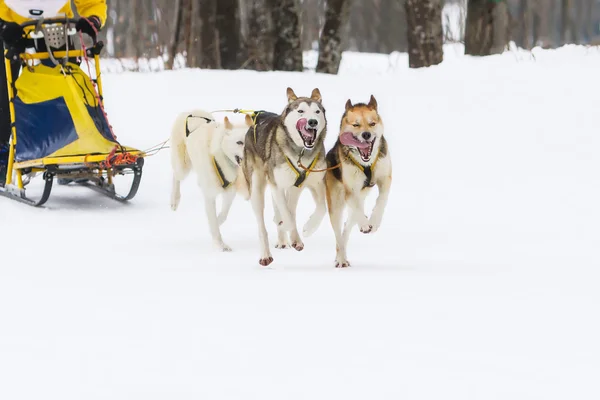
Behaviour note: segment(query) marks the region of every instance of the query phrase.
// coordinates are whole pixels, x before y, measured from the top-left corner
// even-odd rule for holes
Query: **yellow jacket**
[[[103,27],[107,17],[107,9],[106,0],[74,0],[75,6],[80,16],[85,17],[97,16],[100,20]],[[6,4],[5,0],[0,0],[0,19],[9,22],[13,22],[21,24],[30,20],[30,19],[19,14],[13,10]],[[66,12],[67,18],[73,18],[74,14],[71,5],[71,1],[65,1],[64,6],[60,9],[59,14],[64,15]]]

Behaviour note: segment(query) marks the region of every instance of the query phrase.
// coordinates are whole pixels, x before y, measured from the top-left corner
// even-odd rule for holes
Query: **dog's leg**
[[[350,266],[349,262],[347,261],[345,248],[343,240],[342,226],[342,222],[345,206],[344,194],[342,185],[338,184],[333,177],[327,176],[326,196],[327,204],[330,220],[336,241],[336,255],[335,268],[342,268]]]
[[[379,194],[374,207],[370,218],[369,223],[372,227],[372,232],[376,232],[379,228],[381,224],[383,215],[387,204],[392,179],[391,176],[386,176],[377,183],[378,187]]]
[[[216,196],[212,195],[205,194],[205,209],[209,225],[210,230],[214,244],[223,251],[226,252],[232,251],[232,249],[223,242],[220,231],[219,226],[218,219],[216,211]]]
[[[287,205],[285,190],[275,186],[276,185],[271,185],[271,190],[273,198],[274,203],[278,209],[281,218],[280,221],[281,227],[286,231],[293,231],[294,227],[291,214],[289,209]]]
[[[292,230],[290,232],[291,246],[298,251],[302,251],[304,247],[304,244],[297,229],[296,212],[298,203],[302,190],[294,186],[289,188],[287,192],[287,206],[290,213],[291,218],[291,222],[293,226]]]
[[[218,216],[218,223],[220,227],[226,220],[230,210],[235,197],[236,192],[234,188],[229,188],[223,193],[221,210]]]
[[[369,222],[369,221],[364,212],[364,203],[365,199],[362,193],[358,194],[353,193],[349,193],[347,197],[347,201],[350,208],[350,219],[353,220],[353,224],[358,224],[361,232],[367,234],[372,232],[372,227]]]
[[[317,229],[320,225],[326,213],[327,209],[325,199],[325,181],[321,180],[315,187],[308,187],[311,193],[316,205],[315,210],[308,220],[304,226],[303,231],[304,237],[308,237],[312,235]]]
[[[259,230],[259,236],[261,251],[261,257],[259,261],[260,265],[265,266],[269,265],[273,260],[269,247],[268,235],[265,224],[264,218],[265,196],[266,183],[264,177],[257,175],[253,175],[251,191],[251,202]]]
[[[347,246],[352,228],[357,224],[356,219],[354,219],[351,214],[349,218],[346,222],[339,242],[338,253],[338,258],[336,261],[337,267],[349,267],[350,263],[347,258]]]
[[[175,211],[177,210],[181,199],[180,184],[181,182],[174,175],[173,177],[172,183],[171,204],[171,208],[174,212]]]
[[[274,212],[274,216],[273,220],[276,225],[278,234],[278,239],[277,244],[274,246],[279,249],[285,249],[290,247],[288,236],[288,232],[282,227],[283,221],[282,221],[280,212],[275,201],[274,196],[272,196],[272,200]]]

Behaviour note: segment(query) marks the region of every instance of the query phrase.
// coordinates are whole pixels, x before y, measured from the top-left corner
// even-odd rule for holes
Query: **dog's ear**
[[[378,105],[376,100],[374,96],[372,95],[371,94],[370,100],[368,104],[369,107],[374,110],[377,110]]]
[[[347,111],[353,107],[353,105],[350,99],[348,99],[345,106],[345,110]]]
[[[254,126],[253,125],[253,121],[249,114],[246,114],[245,117],[245,122],[248,127]]]
[[[294,92],[289,86],[287,89],[287,94],[288,102],[290,103],[298,99],[298,98]]]
[[[318,88],[314,88],[311,94],[311,99],[317,101],[317,102],[321,102],[322,98],[321,94]]]
[[[226,130],[230,130],[233,129],[233,126],[230,121],[228,117],[226,115],[224,118],[224,125]]]

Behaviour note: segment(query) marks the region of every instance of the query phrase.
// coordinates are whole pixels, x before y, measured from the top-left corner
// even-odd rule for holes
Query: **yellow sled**
[[[8,166],[5,186],[0,188],[0,195],[35,206],[44,204],[50,195],[54,178],[60,183],[71,182],[88,187],[119,201],[128,201],[136,195],[141,179],[145,153],[139,150],[121,145],[114,135],[104,112],[99,56],[104,44],[95,40],[91,47],[85,48],[81,34],[81,49],[53,50],[71,41],[68,35],[75,35],[75,19],[61,18],[33,21],[22,24],[28,39],[45,40],[48,52],[25,52],[18,55],[22,68],[20,76],[14,82],[12,77],[8,49],[5,54],[6,75],[10,103],[11,131]],[[23,178],[42,173],[45,183],[41,198],[36,200],[27,197]],[[116,175],[134,174],[129,192],[123,195],[116,193],[113,181]],[[77,63],[78,58],[84,67],[92,58],[95,66],[95,79],[88,76]]]

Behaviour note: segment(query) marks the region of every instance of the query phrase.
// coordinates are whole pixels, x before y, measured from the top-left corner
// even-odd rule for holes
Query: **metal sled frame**
[[[137,160],[133,163],[116,165],[109,168],[102,168],[101,163],[106,160],[109,154],[93,154],[43,158],[39,159],[20,162],[15,161],[17,138],[15,115],[13,83],[10,61],[6,56],[7,48],[4,58],[8,91],[11,126],[11,136],[9,146],[9,156],[5,187],[0,187],[0,195],[35,207],[43,205],[49,199],[53,184],[54,178],[73,181],[78,185],[90,188],[109,197],[118,201],[125,202],[134,198],[137,193],[141,180],[145,154],[141,151],[129,151],[129,154],[136,156]],[[65,51],[53,51],[31,54],[19,54],[20,59],[25,62],[36,59],[38,60],[83,57],[93,57],[96,71],[95,81],[101,100],[103,97],[99,54],[102,48],[103,44],[94,40],[93,46],[85,50],[69,49]],[[35,200],[27,197],[22,175],[31,173],[41,173],[45,182],[43,192],[40,198]],[[113,178],[117,175],[124,175],[132,172],[134,176],[129,193],[122,195],[116,193]],[[20,26],[25,27],[34,25],[59,24],[67,25],[78,21],[74,19],[61,18],[59,19],[47,19],[42,21],[26,22]],[[16,183],[13,183],[13,172],[16,177]],[[122,153],[118,150],[116,154]]]

